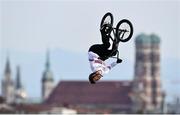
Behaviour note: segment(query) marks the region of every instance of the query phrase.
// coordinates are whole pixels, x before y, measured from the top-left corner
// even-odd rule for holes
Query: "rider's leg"
[[[112,50],[117,50],[119,45],[119,42],[121,42],[116,39],[113,40]]]
[[[110,51],[111,52],[111,56],[114,56],[119,52],[118,49],[119,42],[117,42],[113,41],[112,48]]]
[[[112,30],[112,27],[110,25],[106,24],[105,25],[104,24],[100,30],[102,38],[102,41],[105,48],[106,46],[107,50],[109,48],[111,44],[110,43],[110,39],[111,35],[110,34]]]
[[[103,47],[107,49],[109,48],[111,44],[110,43],[110,38],[107,36],[103,34],[105,33],[101,33],[102,37]]]
[[[123,60],[119,58],[119,50],[118,52],[119,41],[115,41],[114,39],[112,49],[110,50],[111,54],[111,56],[115,56],[116,54],[117,58],[117,63],[121,63],[122,61]]]

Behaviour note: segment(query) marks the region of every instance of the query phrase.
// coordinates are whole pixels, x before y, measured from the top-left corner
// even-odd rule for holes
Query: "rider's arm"
[[[109,73],[110,70],[118,64],[115,62],[110,63],[112,64],[106,65],[106,68],[104,70],[103,68],[102,75],[105,74]]]
[[[112,68],[115,67],[118,63],[117,62],[113,62],[107,66],[110,70]]]
[[[110,69],[116,66],[117,64],[122,62],[122,60],[121,59],[117,59],[117,61],[116,62],[112,62],[110,65],[106,66]]]

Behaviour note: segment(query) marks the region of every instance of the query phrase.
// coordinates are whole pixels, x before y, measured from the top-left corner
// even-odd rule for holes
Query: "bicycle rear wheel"
[[[126,42],[130,40],[133,34],[133,27],[132,23],[128,20],[126,19],[124,19],[120,21],[119,22],[116,27],[116,36],[118,40],[122,42]]]
[[[114,22],[113,15],[109,12],[107,13],[103,16],[103,17],[101,21],[100,28],[105,24],[110,24],[108,25],[113,26],[113,20]]]

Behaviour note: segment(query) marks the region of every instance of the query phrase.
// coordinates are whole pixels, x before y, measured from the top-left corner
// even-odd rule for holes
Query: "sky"
[[[45,69],[46,52],[49,48],[50,52],[51,69],[53,72],[56,82],[63,79],[68,80],[74,79],[75,80],[86,80],[90,71],[89,65],[87,61],[87,53],[88,49],[92,44],[101,43],[101,37],[99,29],[101,18],[107,12],[111,12],[114,17],[114,27],[118,22],[118,21],[125,18],[130,20],[132,22],[134,29],[134,33],[132,38],[129,42],[120,44],[119,51],[120,49],[120,55],[123,60],[123,63],[111,71],[103,80],[129,80],[133,79],[134,72],[135,46],[134,41],[136,36],[142,33],[149,35],[153,33],[157,34],[161,39],[161,76],[163,83],[163,88],[169,92],[169,96],[180,95],[180,94],[176,93],[177,88],[180,88],[180,74],[179,70],[180,66],[180,39],[179,29],[180,27],[180,1],[176,0],[99,0],[84,0],[86,1],[78,0],[31,0],[1,0],[0,5],[1,5],[0,14],[0,57],[0,77],[2,80],[7,54],[10,58],[13,77],[16,75],[16,66],[20,64],[21,70],[21,74],[23,83],[27,91],[30,96],[39,97],[41,96],[41,89],[40,85],[42,74]]]

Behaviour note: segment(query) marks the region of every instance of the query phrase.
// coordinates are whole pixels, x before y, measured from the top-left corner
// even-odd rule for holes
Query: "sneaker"
[[[117,63],[122,63],[122,59],[120,59],[118,58],[116,62]]]

